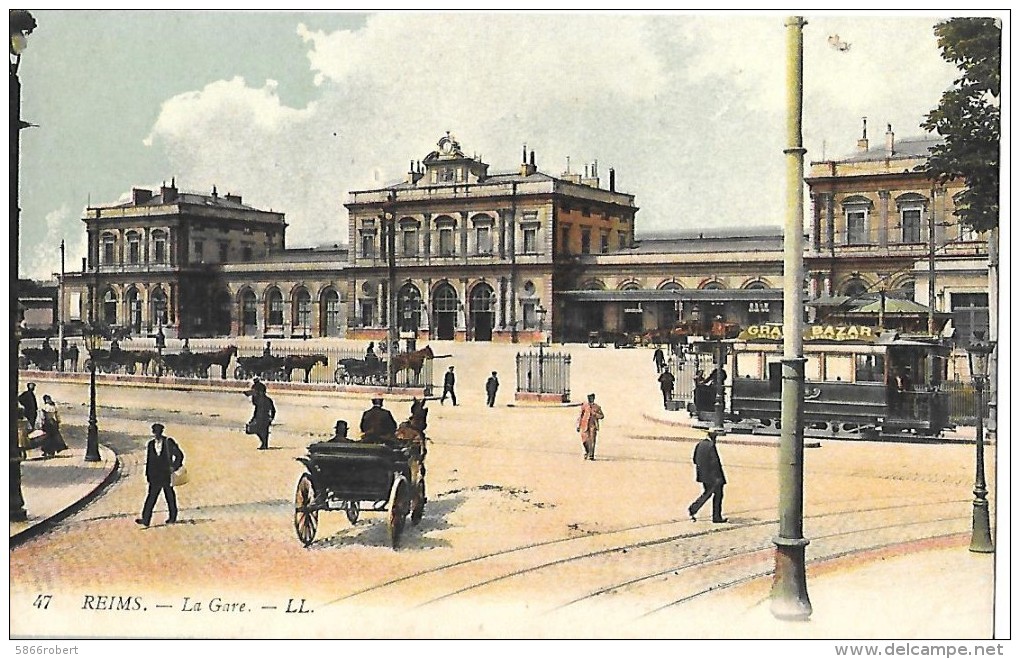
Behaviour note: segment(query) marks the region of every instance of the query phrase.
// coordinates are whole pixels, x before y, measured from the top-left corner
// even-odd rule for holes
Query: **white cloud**
[[[73,224],[73,215],[66,204],[47,213],[44,218],[44,238],[29,245],[23,233],[21,240],[21,244],[19,269],[23,277],[39,280],[51,280],[55,274],[59,274],[60,266],[60,241],[65,239],[65,263],[67,272],[80,270],[81,258],[87,255],[87,235],[83,230],[67,234],[67,227]]]
[[[569,155],[575,172],[597,158],[603,181],[615,166],[619,190],[637,194],[639,232],[737,224],[779,224],[783,217],[786,35],[782,16],[685,16],[661,14],[435,14],[382,13],[370,16],[361,30],[326,33],[298,25],[295,34],[305,42],[320,97],[303,109],[282,105],[272,81],[257,89],[236,78],[167,100],[147,142],[166,149],[180,186],[243,193],[247,202],[287,213],[289,244],[346,241],[346,213],[341,206],[349,190],[376,187],[404,177],[409,161],[421,159],[447,129],[457,136],[466,152],[481,155],[495,172],[516,167],[523,142],[536,151],[539,168],[555,176],[564,170]],[[861,116],[868,116],[875,140],[891,122],[899,136],[918,135],[917,125],[953,77],[953,69],[941,61],[930,29],[937,19],[924,17],[856,18],[810,17],[804,32],[805,70],[804,142],[810,159],[819,159],[823,139],[830,157],[850,152],[858,135]],[[827,42],[834,32],[853,45],[847,53],[835,50]]]

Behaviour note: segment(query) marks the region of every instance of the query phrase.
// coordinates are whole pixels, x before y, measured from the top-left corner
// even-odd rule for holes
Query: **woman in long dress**
[[[42,430],[46,433],[41,447],[43,454],[43,458],[55,457],[56,453],[69,449],[63,439],[60,428],[61,422],[59,413],[51,396],[47,394],[43,396],[42,413],[43,411]]]

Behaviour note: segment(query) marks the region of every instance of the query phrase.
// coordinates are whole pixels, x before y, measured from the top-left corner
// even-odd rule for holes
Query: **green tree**
[[[926,115],[921,127],[928,131],[934,131],[945,138],[945,142],[933,148],[924,169],[933,180],[943,183],[962,177],[968,187],[956,196],[957,214],[963,223],[983,232],[999,225],[1000,102],[1001,60],[1001,24],[997,18],[954,18],[937,24],[934,29],[944,59],[957,65],[963,74],[954,81],[954,87],[944,92],[938,106]]]

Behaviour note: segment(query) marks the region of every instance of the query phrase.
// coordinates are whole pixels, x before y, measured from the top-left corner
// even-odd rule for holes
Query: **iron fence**
[[[516,353],[516,392],[559,394],[569,398],[570,390],[570,368],[571,358],[569,354],[547,352],[540,344],[538,352]]]
[[[950,423],[958,425],[974,425],[976,420],[977,393],[972,383],[952,380],[941,383],[940,390],[947,394],[948,415]]]

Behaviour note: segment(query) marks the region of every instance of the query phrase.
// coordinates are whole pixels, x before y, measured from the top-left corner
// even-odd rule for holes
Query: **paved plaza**
[[[690,523],[683,510],[698,492],[689,457],[700,435],[679,412],[665,424],[650,350],[551,346],[572,353],[572,402],[593,391],[606,412],[594,464],[583,460],[574,406],[513,407],[514,355],[530,346],[431,343],[436,353],[453,355],[437,362],[436,373],[455,365],[459,406],[430,401],[429,503],[421,526],[409,528],[398,552],[387,546],[384,515],[367,512],[353,528],[340,512],[322,512],[317,541],[305,550],[293,535],[293,494],[306,444],[328,437],[337,417],[356,423],[369,398],[269,387],[279,411],[267,453],[241,431],[251,407],[234,382],[134,387],[99,382],[101,441],[119,457],[88,468],[82,460],[87,386],[38,379],[40,393],[51,393],[64,407],[72,455],[23,465],[26,506],[34,523],[66,510],[72,488],[85,497],[115,468],[115,479],[64,519],[35,528],[11,526],[12,635],[53,634],[53,620],[69,637],[88,633],[95,614],[80,611],[84,594],[108,591],[178,605],[183,597],[231,596],[278,606],[293,598],[314,602],[317,610],[299,624],[264,612],[214,623],[207,616],[172,615],[175,634],[221,637],[329,637],[556,638],[991,638],[994,556],[968,552],[973,444],[931,445],[830,441],[806,450],[805,504],[809,591],[815,613],[807,623],[778,622],[768,611],[772,541],[777,493],[773,439],[732,435],[719,441],[727,476],[726,503],[730,524]],[[143,441],[152,420],[163,421],[187,453],[192,482],[178,490],[183,524],[163,527],[158,505],[153,528],[141,530],[132,523],[144,498]],[[591,593],[628,571],[664,574],[641,589],[580,608],[565,606],[560,593]],[[728,563],[697,577],[730,587],[709,587],[686,603],[673,594],[693,585],[656,567],[688,556],[683,565],[722,559]],[[177,565],[173,584],[144,577],[157,556],[171,557]],[[396,629],[364,611],[414,611],[428,603],[425,616],[407,615]],[[160,622],[139,614],[127,635],[158,636]],[[54,608],[45,613],[24,604],[40,588],[54,591]],[[502,381],[495,408],[486,408],[484,382],[493,369]],[[409,400],[388,396],[387,405],[399,420],[406,417]],[[499,588],[477,586],[488,575],[507,575]],[[386,586],[380,584],[432,572],[438,577]],[[551,569],[564,540],[567,564]],[[571,563],[579,553],[602,557],[577,565]],[[612,623],[590,614],[617,611]],[[339,622],[361,610],[355,627]],[[663,612],[648,611],[648,602],[663,602]],[[839,546],[840,527],[854,539]],[[468,594],[452,594],[459,579]]]

